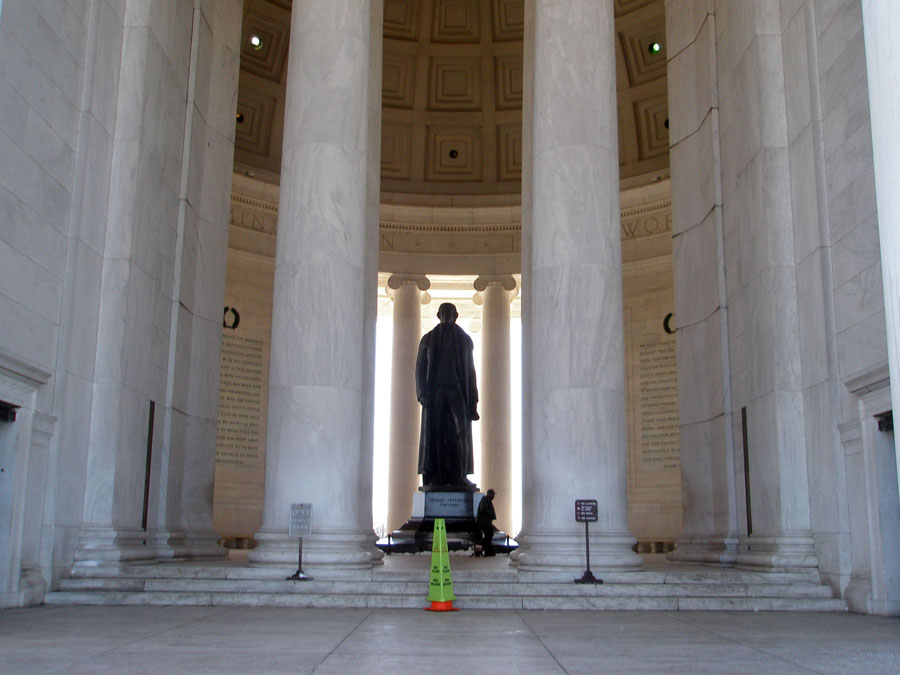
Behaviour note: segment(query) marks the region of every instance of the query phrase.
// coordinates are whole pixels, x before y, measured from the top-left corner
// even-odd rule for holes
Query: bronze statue
[[[416,365],[416,396],[422,407],[418,464],[418,473],[423,474],[423,489],[449,487],[475,492],[476,487],[466,476],[474,472],[474,466],[471,421],[479,419],[477,408],[478,397],[471,339],[455,322],[459,314],[452,303],[442,303],[437,313],[440,323],[420,340]]]

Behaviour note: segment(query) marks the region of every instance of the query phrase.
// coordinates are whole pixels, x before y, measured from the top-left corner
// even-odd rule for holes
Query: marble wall
[[[670,183],[666,181],[640,188],[621,192],[622,250],[627,412],[628,482],[628,526],[642,548],[652,548],[653,542],[665,542],[667,548],[682,531],[682,502],[675,331],[676,324],[673,282]]]
[[[753,565],[814,565],[838,593],[879,565],[864,520],[877,510],[884,492],[865,472],[877,463],[879,439],[865,419],[880,388],[886,387],[886,349],[861,5],[853,0],[815,1],[668,0],[666,8],[670,79],[686,86],[670,86],[675,279],[685,515],[685,532],[679,543],[682,557],[691,558],[690,548],[709,548],[717,514],[742,537],[738,562]],[[751,514],[746,510],[742,409],[746,409]],[[721,447],[731,468],[709,487],[707,475]],[[709,433],[716,409],[728,419],[723,433]],[[722,353],[721,368],[700,355]]]
[[[891,435],[878,431],[873,415],[890,408],[887,344],[875,174],[869,106],[869,77],[861,2],[824,2],[817,0],[814,4],[816,18],[815,33],[822,115],[823,184],[827,209],[826,233],[832,252],[832,272],[828,289],[833,295],[838,391],[840,409],[842,452],[834,465],[844,471],[835,482],[847,534],[839,540],[843,545],[831,558],[840,563],[849,606],[856,611],[897,612],[900,605],[900,577],[896,555],[883,553],[897,548],[896,499],[880,478],[892,465],[885,456],[885,445],[892,442]],[[838,508],[822,494],[822,511],[829,514]],[[824,541],[836,538],[825,533],[816,537]],[[893,506],[885,508],[886,494]],[[846,499],[840,490],[846,484]]]
[[[17,397],[5,389],[3,399],[45,414],[59,408],[65,394],[57,364],[68,367],[58,346],[66,343],[66,335],[87,325],[97,298],[83,298],[84,315],[69,306],[74,265],[90,270],[98,257],[81,233],[71,229],[71,217],[85,201],[80,196],[83,160],[77,154],[81,139],[98,128],[97,118],[86,119],[84,111],[93,102],[84,95],[86,61],[95,55],[88,48],[90,28],[115,11],[105,2],[102,7],[16,0],[6,0],[0,20],[0,317],[0,348],[16,389],[20,388],[23,368],[30,373],[30,393]],[[27,534],[38,538],[47,583],[61,548],[71,556],[71,541],[80,522],[84,450],[80,435],[72,433],[69,455],[79,468],[60,481],[57,442],[47,453],[48,472],[36,484],[24,485],[17,495],[34,494],[30,507],[43,514],[45,493],[50,523],[40,523]],[[4,573],[13,585],[2,590],[18,593],[21,558],[4,556]],[[91,395],[83,389],[69,400],[75,418]],[[12,510],[11,529],[25,535],[22,509]],[[112,22],[106,38],[107,48],[121,42],[121,30]],[[18,439],[28,436],[26,416],[14,432]],[[100,75],[107,85],[117,79],[107,71]],[[77,367],[84,368],[92,360],[82,354]],[[9,543],[29,547],[13,533]],[[21,460],[28,441],[17,441]],[[60,425],[58,432],[73,431],[77,425]],[[72,315],[80,318],[78,327],[68,328]],[[0,492],[5,493],[14,484],[4,480]],[[19,463],[18,480],[27,475]],[[90,329],[78,337],[90,341]],[[56,511],[53,502],[69,502]],[[106,201],[100,191],[95,203]],[[102,152],[96,161],[105,162]]]
[[[266,423],[275,244],[278,196],[278,188],[240,175],[234,175],[227,271],[224,305],[237,312],[238,320],[231,313],[221,330],[224,338],[236,342],[231,351],[239,353],[257,345],[260,351],[258,386],[259,398],[245,390],[243,394],[222,387],[222,381],[230,376],[229,370],[238,376],[238,368],[257,369],[223,350],[223,362],[219,388],[219,417],[213,512],[213,525],[216,532],[226,538],[249,538],[261,526],[264,489]],[[233,417],[254,412],[256,428],[239,439],[226,439]],[[255,379],[252,372],[244,371],[246,384]],[[225,396],[235,396],[236,401],[225,401]],[[229,366],[225,358],[235,359]]]
[[[3,6],[0,46],[0,308],[0,341],[6,361],[47,375],[35,386],[34,419],[59,419],[44,458],[46,470],[28,472],[46,503],[29,510],[29,525],[38,533],[41,574],[51,583],[71,565],[73,555],[89,563],[166,555],[175,552],[173,532],[180,551],[193,550],[186,531],[209,529],[217,391],[211,376],[217,374],[237,77],[241,3],[198,1],[46,3],[12,0]],[[142,525],[150,401],[156,403],[147,532]],[[161,525],[158,541],[147,535]]]

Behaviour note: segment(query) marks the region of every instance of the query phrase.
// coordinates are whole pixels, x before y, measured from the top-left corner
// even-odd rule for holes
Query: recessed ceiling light
[[[649,54],[654,55],[660,53],[662,48],[660,42],[652,42],[648,48]]]
[[[245,118],[243,114],[239,112],[236,115],[236,122],[239,123],[243,123]]]
[[[262,40],[259,36],[254,34],[250,38],[250,44],[253,49],[259,51],[262,47]]]

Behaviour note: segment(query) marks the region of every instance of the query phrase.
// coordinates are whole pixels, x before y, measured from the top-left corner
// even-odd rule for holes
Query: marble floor
[[[616,672],[639,673],[900,673],[900,618],[824,613],[751,612],[513,611],[478,610],[438,613],[413,610],[178,607],[41,607],[0,611],[0,673],[371,673],[595,673]]]

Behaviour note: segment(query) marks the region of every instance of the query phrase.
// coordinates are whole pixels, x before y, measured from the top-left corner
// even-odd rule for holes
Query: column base
[[[328,532],[317,532],[303,538],[303,548],[302,567],[305,572],[312,571],[318,578],[339,578],[383,564],[384,553],[375,546],[377,538],[374,533]],[[297,569],[299,541],[297,537],[290,537],[285,530],[264,530],[255,533],[256,546],[247,556],[252,565],[281,567],[292,572]]]
[[[818,573],[818,561],[814,549],[814,540],[810,534],[784,534],[772,536],[753,535],[742,540],[736,559],[736,567],[759,571],[782,572],[798,572],[806,571]]]
[[[42,576],[40,568],[36,565],[27,565],[22,568],[17,591],[0,591],[0,609],[35,606],[42,604],[47,586]]]
[[[154,539],[157,556],[161,561],[168,561],[194,559],[220,559],[227,556],[227,549],[218,544],[218,536],[211,531],[186,533],[182,531],[161,530],[156,532]]]
[[[569,533],[532,534],[520,533],[518,539],[519,547],[510,562],[518,567],[520,580],[570,581],[576,577],[581,577],[586,568],[585,536]],[[628,533],[614,533],[590,534],[590,570],[595,571],[640,571],[643,559],[631,550],[636,540]]]
[[[145,530],[134,528],[117,528],[111,527],[84,527],[80,529],[74,557],[74,568],[85,567],[118,566],[131,563],[155,563],[157,559],[155,548],[147,545],[150,536]]]
[[[726,565],[734,565],[737,556],[739,541],[737,537],[721,536],[687,536],[676,539],[675,549],[667,555],[667,559],[674,562],[696,563]]]

